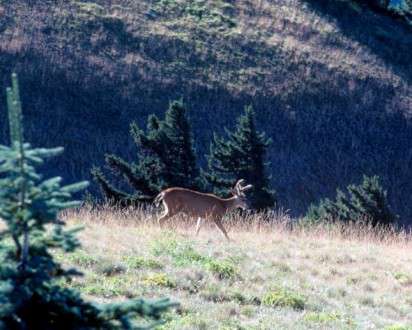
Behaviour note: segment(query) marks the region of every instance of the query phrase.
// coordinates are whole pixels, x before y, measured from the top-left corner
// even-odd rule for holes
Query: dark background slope
[[[281,205],[296,214],[304,212],[310,203],[320,198],[334,195],[336,188],[360,181],[362,174],[376,174],[382,177],[394,210],[401,215],[403,223],[412,218],[412,130],[410,119],[412,112],[412,29],[402,22],[351,2],[305,0],[217,1],[106,1],[87,2],[71,1],[4,1],[0,2],[0,36],[1,142],[7,138],[4,92],[11,70],[19,73],[25,111],[26,133],[34,145],[66,146],[64,157],[55,161],[49,169],[50,174],[62,173],[67,181],[90,178],[89,169],[94,164],[102,164],[104,152],[114,152],[132,160],[136,151],[130,138],[128,125],[133,119],[143,125],[149,113],[163,114],[170,99],[183,97],[189,108],[195,134],[197,151],[202,165],[213,132],[223,133],[223,127],[231,127],[245,105],[252,104],[257,111],[259,125],[273,140],[269,157],[273,184],[277,191]]]

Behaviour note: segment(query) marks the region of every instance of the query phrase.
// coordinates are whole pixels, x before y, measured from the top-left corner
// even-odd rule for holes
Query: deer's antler
[[[242,186],[245,181],[244,179],[239,179],[236,183],[234,187],[234,191],[239,195],[245,191],[246,191],[252,188],[253,186],[251,184],[244,186]]]

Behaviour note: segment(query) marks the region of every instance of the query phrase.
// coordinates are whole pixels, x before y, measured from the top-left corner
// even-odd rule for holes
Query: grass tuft
[[[123,263],[125,264],[128,269],[162,269],[163,265],[158,261],[154,259],[147,259],[142,257],[136,256],[126,256],[122,258]]]
[[[342,316],[339,314],[335,312],[331,313],[319,312],[313,312],[305,314],[304,319],[305,321],[317,323],[326,323],[333,322],[341,320]]]
[[[406,325],[394,324],[396,325],[391,325],[384,328],[384,330],[412,330],[412,326]]]
[[[236,268],[232,262],[225,260],[221,261],[217,260],[208,260],[205,264],[206,268],[216,275],[219,279],[230,279],[235,277],[237,273]]]
[[[394,272],[394,277],[401,285],[406,286],[412,285],[412,276],[408,274],[401,272],[396,272],[395,274]]]
[[[166,274],[162,273],[154,273],[156,274],[151,274],[146,277],[143,281],[144,284],[152,286],[157,286],[170,288],[174,288],[176,287],[176,283],[167,276]]]
[[[265,294],[261,301],[265,305],[273,307],[283,307],[290,308],[298,310],[303,310],[305,307],[305,299],[301,296],[293,291],[282,288],[276,288]]]
[[[108,261],[103,261],[95,266],[95,270],[97,274],[101,274],[105,276],[112,276],[121,274],[126,272],[126,268],[123,265],[115,263],[112,263]]]
[[[82,250],[77,250],[77,251],[68,255],[67,259],[71,262],[78,266],[88,268],[96,265],[100,262],[99,258],[93,255],[89,254]]]

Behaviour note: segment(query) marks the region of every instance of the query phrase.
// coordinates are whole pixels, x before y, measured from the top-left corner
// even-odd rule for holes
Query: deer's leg
[[[230,240],[230,239],[220,219],[216,220],[214,220],[215,223],[218,228],[224,235],[229,242]]]
[[[172,217],[167,213],[165,213],[161,215],[158,220],[158,223],[160,227],[164,227],[163,226],[166,220],[167,220]]]
[[[164,209],[164,211],[158,219],[158,223],[160,227],[163,227],[164,224],[166,220],[167,220],[173,216],[165,203],[163,203]]]
[[[201,226],[202,222],[202,218],[199,217],[197,220],[196,231],[196,236],[198,236]]]

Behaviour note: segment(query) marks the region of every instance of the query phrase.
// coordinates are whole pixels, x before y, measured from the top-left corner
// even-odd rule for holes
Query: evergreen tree
[[[76,291],[61,286],[61,280],[69,280],[80,273],[73,269],[66,270],[53,259],[50,249],[60,249],[65,252],[72,252],[80,245],[74,234],[80,229],[65,230],[63,222],[58,219],[58,214],[65,209],[79,206],[79,202],[72,200],[72,194],[87,187],[87,181],[61,187],[61,177],[44,180],[36,170],[47,158],[62,154],[62,148],[47,149],[41,148],[33,148],[28,144],[23,142],[22,116],[16,75],[12,75],[13,88],[7,89],[10,128],[11,146],[0,146],[0,217],[7,226],[0,233],[0,329],[42,329],[46,330],[97,329],[143,329],[135,323],[137,318],[145,318],[157,322],[164,311],[172,305],[167,299],[152,303],[139,299],[130,300],[124,303],[117,303],[100,306],[83,300]]]
[[[125,205],[135,204],[139,202],[151,201],[162,188],[173,186],[184,187],[194,189],[199,189],[201,185],[193,144],[191,129],[187,116],[185,107],[181,101],[175,101],[170,103],[163,122],[154,115],[149,116],[147,124],[146,131],[140,129],[136,123],[131,124],[130,132],[138,149],[137,160],[130,163],[123,159],[114,155],[106,155],[105,159],[108,166],[117,177],[123,177],[130,188],[128,192],[122,191],[114,187],[98,168],[93,169],[92,173],[106,198],[114,204]]]
[[[237,125],[233,132],[226,130],[227,136],[227,140],[215,135],[212,143],[210,147],[210,153],[208,157],[208,172],[203,175],[216,194],[227,195],[234,182],[238,179],[245,179],[247,183],[253,184],[253,188],[248,195],[251,208],[261,210],[275,206],[275,193],[270,188],[270,179],[266,173],[266,168],[265,157],[267,149],[270,144],[270,139],[266,138],[264,133],[258,132],[256,127],[254,110],[250,106],[245,108],[245,113],[239,117]]]
[[[350,185],[347,187],[348,195],[338,189],[335,202],[328,199],[321,200],[318,206],[311,205],[305,218],[308,221],[316,222],[321,221],[342,221],[346,222],[353,221],[366,221],[370,223],[374,226],[379,225],[390,225],[396,220],[396,216],[390,210],[387,199],[387,193],[383,189],[379,182],[379,177],[375,176],[372,177],[364,176],[361,185]]]
[[[186,111],[181,101],[171,103],[169,109],[166,113],[163,129],[164,132],[170,142],[170,147],[168,148],[169,164],[168,168],[169,180],[168,184],[195,189],[199,188],[200,183],[199,178],[199,170],[196,163],[196,159],[191,132],[191,128],[186,116]]]

